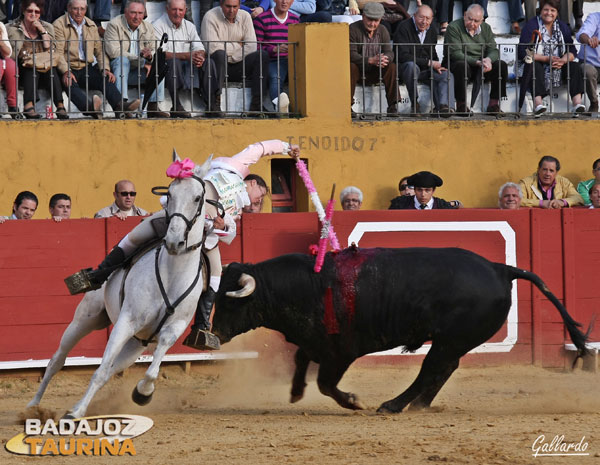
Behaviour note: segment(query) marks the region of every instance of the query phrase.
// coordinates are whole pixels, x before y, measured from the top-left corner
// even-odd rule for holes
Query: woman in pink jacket
[[[221,219],[215,206],[206,202],[206,223],[209,232],[206,238],[205,247],[210,266],[210,280],[208,290],[202,293],[197,309],[192,331],[185,340],[184,344],[200,350],[219,348],[219,339],[210,332],[210,316],[220,281],[222,268],[218,244],[219,240],[229,243],[235,238],[236,232],[235,219],[239,218],[244,210],[258,212],[262,210],[262,202],[269,189],[261,176],[254,175],[245,181],[250,172],[250,166],[256,163],[260,158],[277,154],[288,154],[292,157],[298,156],[300,152],[298,147],[279,140],[270,140],[253,144],[231,157],[218,157],[211,162],[211,169],[204,178],[206,185],[205,199],[217,201],[222,205],[226,215]],[[69,287],[70,293],[75,294],[100,288],[114,270],[120,266],[130,254],[149,241],[166,233],[165,209],[163,209],[144,220],[124,237],[95,270],[85,269],[75,274],[84,277],[84,281],[88,281],[88,286],[75,288]],[[175,165],[183,163],[175,161],[168,171]]]

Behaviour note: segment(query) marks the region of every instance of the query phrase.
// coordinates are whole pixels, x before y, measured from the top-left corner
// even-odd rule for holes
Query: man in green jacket
[[[490,97],[487,109],[488,113],[501,113],[500,104],[500,97],[506,97],[507,64],[501,60],[491,27],[483,21],[484,10],[479,4],[472,4],[465,12],[463,18],[450,22],[445,35],[445,65],[450,69],[454,76],[457,113],[469,114],[469,109],[466,104],[466,88],[469,80],[480,80],[491,83]]]

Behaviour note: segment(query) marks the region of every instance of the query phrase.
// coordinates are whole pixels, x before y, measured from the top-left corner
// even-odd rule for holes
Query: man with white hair
[[[128,117],[134,117],[133,113],[138,107],[140,103],[139,99],[128,101],[123,99],[121,94],[115,85],[116,79],[110,70],[110,61],[103,49],[96,24],[85,16],[88,7],[87,0],[69,0],[66,13],[54,21],[56,52],[58,56],[58,69],[62,76],[63,87],[68,94],[71,101],[84,115],[98,119],[102,117],[102,100],[96,95],[91,95],[89,91],[96,90],[102,91],[118,117],[123,113]]]
[[[500,187],[498,195],[499,197],[498,204],[500,209],[519,209],[521,205],[521,201],[523,197],[523,194],[521,188],[518,184],[511,182],[507,182]]]
[[[362,191],[358,188],[354,186],[348,186],[341,191],[340,196],[341,205],[343,210],[360,210],[362,203],[363,199],[363,195]]]
[[[444,43],[447,56],[444,57],[444,62],[450,69],[454,77],[456,104],[456,112],[464,116],[470,115],[470,111],[467,105],[466,84],[468,80],[483,81],[490,83],[490,92],[487,113],[501,114],[500,99],[506,96],[506,84],[508,73],[507,64],[500,59],[500,54],[491,27],[484,20],[484,10],[479,4],[473,4],[464,12],[464,17],[451,22],[447,29]]]

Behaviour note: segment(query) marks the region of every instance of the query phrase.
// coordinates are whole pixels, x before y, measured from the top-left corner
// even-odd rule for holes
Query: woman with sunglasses
[[[23,115],[29,119],[39,119],[40,115],[35,111],[35,103],[39,98],[38,89],[42,86],[50,92],[51,91],[58,119],[65,119],[69,118],[63,102],[63,96],[59,73],[55,65],[58,61],[58,55],[55,51],[53,42],[54,36],[54,30],[51,24],[41,20],[40,16],[44,11],[44,0],[23,0],[21,6],[21,16],[12,24],[8,25],[8,36],[13,46],[12,57],[19,62],[19,78],[24,90],[24,104]]]

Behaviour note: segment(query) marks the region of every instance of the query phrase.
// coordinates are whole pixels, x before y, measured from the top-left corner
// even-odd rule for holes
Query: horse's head
[[[189,159],[181,160],[174,149],[173,156],[173,163],[167,171],[167,175],[174,178],[168,189],[168,198],[166,206],[166,217],[168,224],[168,229],[164,239],[165,246],[169,254],[178,254],[186,251],[189,247],[201,244],[204,232],[205,204],[205,184],[202,178],[209,172],[212,156],[202,166],[193,164]]]

